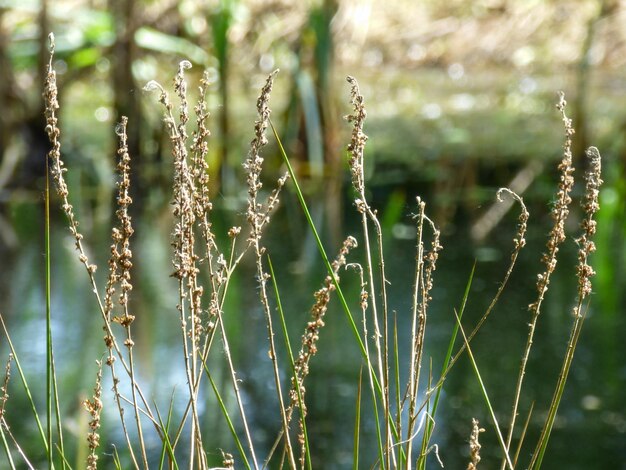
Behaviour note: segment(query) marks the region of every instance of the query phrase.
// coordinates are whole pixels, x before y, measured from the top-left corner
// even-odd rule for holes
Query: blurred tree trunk
[[[8,148],[15,124],[14,109],[16,98],[15,92],[13,71],[7,51],[8,41],[4,23],[4,18],[7,8],[0,8],[0,109],[4,110],[0,115],[0,189],[4,187],[8,181],[13,166],[7,157],[6,153]]]
[[[588,21],[586,36],[581,49],[581,54],[576,75],[576,93],[575,100],[573,104],[573,122],[576,132],[573,139],[573,154],[575,167],[580,168],[586,168],[585,150],[589,147],[590,143],[588,123],[588,103],[589,85],[591,70],[591,55],[598,24],[602,20],[608,16],[616,10],[618,6],[618,0],[600,0],[597,7],[597,13]]]
[[[114,106],[116,113],[116,122],[120,121],[122,116],[128,117],[129,121],[127,132],[129,152],[133,160],[132,171],[134,204],[140,203],[139,196],[144,193],[146,183],[140,176],[145,173],[141,171],[141,166],[146,163],[141,149],[140,130],[143,123],[140,100],[141,94],[133,75],[132,69],[133,63],[137,57],[137,46],[134,40],[135,33],[140,27],[139,20],[140,14],[139,7],[141,2],[126,0],[109,0],[109,9],[113,16],[113,23],[116,29],[116,40],[112,48],[112,86],[114,94]],[[135,205],[137,209],[141,205]]]
[[[318,92],[318,100],[322,124],[323,153],[326,167],[326,189],[325,194],[329,232],[334,246],[339,246],[343,234],[343,229],[337,221],[343,220],[343,207],[341,194],[343,183],[343,154],[339,141],[337,131],[339,127],[337,120],[338,112],[334,98],[335,94],[332,85],[332,76],[335,57],[335,42],[331,23],[338,10],[337,0],[325,0],[319,12],[319,18],[316,37],[315,59],[317,71],[316,85]]]
[[[221,0],[218,8],[209,14],[209,22],[211,26],[213,45],[213,51],[218,62],[219,86],[220,102],[222,106],[218,121],[221,143],[219,150],[220,180],[217,184],[221,184],[223,191],[229,195],[236,193],[236,171],[230,163],[229,154],[231,134],[230,113],[230,96],[228,86],[230,73],[229,52],[230,46],[228,37],[233,18],[233,10],[236,5],[236,0]]]
[[[21,169],[18,179],[14,179],[14,184],[20,187],[37,189],[37,182],[45,175],[45,157],[49,149],[49,143],[45,130],[44,103],[42,97],[44,89],[49,57],[49,43],[48,36],[50,31],[47,0],[42,0],[37,20],[39,31],[39,49],[37,59],[37,74],[35,78],[36,88],[38,98],[35,106],[29,106],[25,97],[21,96],[12,71],[12,66],[4,48],[6,47],[5,38],[0,39],[0,48],[2,80],[7,82],[2,84],[3,116],[0,121],[2,124],[1,151],[5,152],[11,148],[12,140],[18,131],[26,145],[25,150],[19,154],[11,154],[8,161],[4,159],[7,155],[3,153],[3,164],[18,165],[18,159],[23,158]],[[8,173],[13,173],[13,168],[2,168]]]

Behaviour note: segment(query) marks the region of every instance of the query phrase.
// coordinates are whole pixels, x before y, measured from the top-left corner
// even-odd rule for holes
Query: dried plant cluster
[[[307,433],[307,378],[324,329],[329,303],[336,296],[352,329],[354,345],[362,353],[363,379],[354,387],[358,405],[355,428],[355,469],[359,464],[360,408],[374,414],[377,460],[364,465],[384,468],[423,469],[431,453],[440,463],[437,446],[432,441],[438,404],[446,377],[462,354],[469,355],[482,387],[483,383],[469,345],[499,301],[524,245],[529,214],[521,197],[505,187],[496,193],[499,202],[505,194],[521,207],[509,265],[485,313],[467,336],[461,322],[462,309],[455,313],[464,341],[455,353],[456,328],[439,378],[425,362],[424,349],[435,272],[442,247],[439,230],[427,215],[425,202],[416,198],[415,251],[410,332],[399,332],[387,296],[388,280],[381,225],[377,213],[368,200],[365,175],[365,102],[356,80],[348,76],[353,112],[347,118],[354,128],[348,149],[355,208],[361,219],[362,235],[347,237],[333,262],[329,262],[295,178],[293,184],[329,272],[315,294],[297,353],[293,355],[280,302],[280,287],[276,284],[264,236],[289,176],[295,176],[278,138],[287,173],[277,180],[271,193],[262,191],[263,150],[268,142],[267,131],[271,126],[269,101],[276,72],[269,75],[257,102],[258,119],[248,154],[243,164],[248,191],[245,237],[239,225],[228,229],[227,246],[220,246],[212,221],[207,158],[210,136],[206,100],[209,84],[206,74],[201,81],[193,119],[190,114],[185,73],[192,64],[182,60],[172,84],[178,105],[173,104],[165,87],[151,80],[145,90],[158,92],[172,149],[172,212],[175,220],[172,238],[172,276],[178,286],[177,310],[180,326],[181,361],[186,376],[186,409],[181,416],[166,418],[142,389],[133,352],[135,344],[135,316],[128,301],[133,289],[132,219],[129,215],[132,159],[127,144],[128,119],[123,118],[116,128],[118,169],[116,223],[112,230],[108,275],[102,298],[94,275],[96,267],[88,261],[65,180],[61,152],[56,79],[52,66],[53,42],[46,80],[46,129],[52,146],[47,161],[80,258],[90,279],[102,320],[104,353],[97,366],[93,396],[82,403],[89,414],[87,468],[96,469],[100,456],[111,448],[99,436],[103,417],[103,372],[109,372],[130,468],[155,468],[159,460],[176,469],[181,461],[190,468],[209,469],[209,457],[217,450],[209,448],[201,426],[203,413],[222,412],[238,456],[222,451],[221,468],[325,468],[326,462],[310,460],[310,441],[316,437]],[[249,404],[244,400],[224,318],[229,312],[224,308],[233,274],[247,253],[254,259],[260,306],[266,323],[269,354],[276,393],[276,442],[263,463],[247,416]],[[558,105],[565,127],[566,137],[553,219],[554,223],[542,261],[546,268],[537,279],[537,300],[530,305],[528,341],[522,356],[506,440],[497,421],[484,386],[483,391],[503,455],[502,468],[517,469],[523,435],[512,452],[517,433],[516,422],[522,400],[523,382],[541,310],[564,236],[574,182],[571,149],[572,125],[565,113],[565,101],[562,94]],[[596,227],[601,161],[597,148],[587,150],[590,161],[583,204],[584,217],[579,238],[578,297],[570,338],[542,433],[531,459],[531,468],[538,468],[547,444],[585,315],[582,302],[590,295],[593,270],[589,263]],[[23,461],[31,465],[13,438],[6,420],[11,359],[20,367],[16,357],[10,356],[0,395],[0,428],[11,468],[19,468],[9,447],[9,440]],[[350,267],[361,283],[359,299],[346,299],[340,287],[340,274]],[[477,469],[481,460],[479,436],[484,431],[474,419],[469,443],[470,469]],[[225,366],[229,391],[236,404],[228,407],[223,397],[224,384],[218,384],[212,368],[218,360]],[[52,430],[39,427],[48,457],[66,467],[66,456],[50,447]],[[285,333],[286,357],[275,344],[277,320]],[[161,441],[160,457],[153,455],[148,444],[148,435]],[[220,408],[206,410],[207,393],[211,391]],[[401,363],[397,351],[409,345],[410,356]],[[347,262],[358,241],[363,256]],[[355,315],[350,306],[352,300],[361,310]],[[424,379],[423,367],[428,367],[428,381]]]

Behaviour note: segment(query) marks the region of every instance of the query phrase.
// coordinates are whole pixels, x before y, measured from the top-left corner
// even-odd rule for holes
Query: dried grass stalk
[[[545,266],[545,271],[537,276],[537,287],[538,297],[536,301],[528,306],[531,316],[527,341],[523,354],[515,391],[506,444],[506,449],[509,450],[513,437],[523,383],[525,376],[526,368],[532,347],[537,323],[541,310],[542,303],[549,286],[551,275],[557,266],[557,256],[560,244],[565,240],[565,222],[569,214],[569,206],[571,202],[570,193],[574,185],[572,155],[572,137],[575,131],[572,126],[572,120],[568,118],[565,112],[566,103],[564,93],[561,92],[557,106],[562,118],[565,130],[565,139],[563,157],[558,167],[560,174],[556,199],[551,214],[553,221],[553,226],[550,231],[547,243],[547,252],[543,254],[542,261]],[[505,461],[502,461],[502,469],[505,465]]]

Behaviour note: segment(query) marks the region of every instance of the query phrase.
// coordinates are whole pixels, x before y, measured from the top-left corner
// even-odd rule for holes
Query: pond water
[[[626,468],[626,408],[623,401],[626,378],[623,308],[615,295],[594,294],[543,468]],[[135,348],[141,384],[163,413],[174,395],[174,416],[180,416],[186,386],[176,305],[177,291],[170,260],[171,221],[165,196],[156,196],[135,219],[132,309],[135,316]],[[95,361],[104,355],[100,317],[84,269],[79,263],[68,230],[55,221],[52,234],[52,303],[55,356],[68,449],[77,449],[86,436],[88,417],[80,402],[92,394],[96,372]],[[463,322],[468,330],[476,323],[493,297],[508,265],[517,216],[511,211],[483,243],[474,243],[468,235],[472,221],[462,215],[447,223],[442,242],[444,248],[437,266],[427,328],[426,358],[432,358],[433,378],[437,379],[454,324],[454,309],[458,309],[475,260],[476,269]],[[314,468],[337,469],[352,468],[355,399],[362,358],[343,313],[334,297],[319,339],[319,353],[312,361],[307,386],[308,426]],[[33,202],[15,202],[6,211],[20,241],[13,249],[4,248],[0,286],[0,306],[40,411],[45,409],[45,337],[44,268],[41,206]],[[473,350],[502,427],[507,422],[529,318],[527,305],[535,300],[535,275],[542,269],[540,259],[547,232],[546,200],[532,202],[528,243],[501,301],[473,343]],[[279,425],[265,325],[258,297],[254,266],[250,257],[240,266],[225,307],[226,323],[258,453],[264,456],[274,440]],[[531,402],[535,405],[520,460],[525,465],[537,438],[557,378],[572,321],[571,311],[575,298],[576,226],[573,222],[543,310],[530,360],[519,422],[525,421]],[[274,265],[293,348],[297,348],[314,296],[326,274],[315,245],[293,195],[287,192],[266,233],[266,244]],[[492,469],[500,462],[500,451],[490,418],[469,361],[463,356],[445,382],[433,441],[446,468],[464,468],[468,461],[472,417],[478,418],[486,432],[481,434],[483,464]],[[415,188],[378,188],[372,193],[373,203],[380,211],[384,234],[389,284],[390,309],[398,318],[401,363],[406,364],[415,245],[413,221]],[[351,234],[361,241],[357,217],[346,195],[328,204],[323,196],[309,196],[313,216],[322,230],[329,255],[335,252],[344,235]],[[5,415],[14,433],[34,462],[44,465],[33,420],[14,371]],[[108,208],[78,207],[90,255],[99,266],[98,279],[103,287],[109,249]],[[221,448],[238,456],[211,390],[204,389],[201,416],[217,466]],[[113,443],[123,453],[124,446],[110,392],[111,382],[104,379],[105,404],[102,433],[102,468],[112,468]],[[222,237],[231,225],[244,225],[242,200],[226,201],[217,196],[213,214],[215,231]],[[364,403],[361,439],[361,469],[376,464],[374,424]],[[353,272],[341,272],[342,284],[351,306],[358,302],[359,282]],[[225,383],[223,390],[235,414],[221,353],[212,358]],[[154,459],[161,450],[153,436],[147,438]],[[0,344],[3,362],[9,353],[4,337]],[[623,281],[608,280],[616,291],[624,287]],[[360,248],[348,262],[357,261],[364,255]],[[439,468],[433,454],[429,459],[429,468]],[[288,370],[281,345],[285,378]],[[61,214],[54,210],[53,218],[62,221]],[[74,463],[80,469],[80,454]]]

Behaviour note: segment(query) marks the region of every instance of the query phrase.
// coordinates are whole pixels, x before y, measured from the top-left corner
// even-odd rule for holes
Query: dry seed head
[[[433,233],[430,250],[424,255],[425,267],[424,271],[425,281],[424,292],[425,306],[431,300],[430,293],[433,286],[432,274],[436,269],[436,263],[439,256],[439,252],[444,248],[440,243],[440,232],[436,227],[434,223],[431,219],[424,215],[424,219],[428,222],[432,229]]]
[[[576,240],[579,246],[577,271],[577,275],[579,282],[579,291],[581,300],[590,294],[592,289],[591,277],[596,273],[588,263],[588,257],[595,249],[595,245],[592,239],[596,231],[596,222],[594,219],[595,214],[599,209],[599,191],[602,183],[601,174],[601,157],[598,149],[594,147],[590,147],[585,153],[589,159],[589,168],[585,176],[586,185],[584,198],[582,202],[582,207],[585,213],[585,216],[581,224],[582,232],[581,236]],[[574,311],[579,314],[577,307]]]
[[[0,387],[0,394],[1,392],[0,401],[0,420],[3,418],[5,410],[5,405],[9,398],[8,389],[8,385],[10,380],[11,374],[11,365],[13,358],[13,354],[9,353],[7,361],[5,368],[5,375],[2,387]]]
[[[234,470],[234,459],[231,453],[226,453],[222,451],[222,460],[224,469],[232,469]]]
[[[544,295],[548,288],[550,280],[550,276],[555,269],[557,264],[557,256],[559,249],[559,245],[566,239],[565,230],[565,222],[569,214],[569,205],[571,202],[570,194],[574,184],[572,160],[572,137],[574,133],[571,119],[567,117],[565,110],[566,102],[562,91],[556,108],[560,111],[565,130],[565,140],[563,153],[563,157],[558,167],[560,174],[560,178],[555,203],[552,209],[552,217],[554,224],[550,232],[546,246],[548,251],[542,255],[542,261],[546,267],[546,271],[538,278],[537,289],[539,296],[539,300],[531,305],[529,308],[537,313]]]
[[[263,159],[260,155],[261,149],[266,145],[268,141],[265,133],[269,124],[269,120],[271,112],[269,105],[269,101],[274,79],[279,70],[276,70],[269,75],[265,83],[257,100],[257,108],[258,118],[255,124],[255,136],[251,142],[247,158],[243,164],[243,167],[247,175],[248,197],[248,201],[247,218],[251,225],[252,229],[251,239],[260,237],[259,228],[266,216],[261,214],[261,205],[257,203],[257,196],[258,192],[262,187],[260,176],[262,169]]]
[[[110,249],[111,253],[108,263],[109,273],[105,290],[104,308],[107,318],[110,318],[113,310],[113,296],[116,291],[116,285],[120,285],[120,291],[118,303],[126,313],[121,317],[114,317],[113,320],[127,327],[131,324],[134,317],[127,313],[129,294],[133,287],[131,282],[132,254],[130,247],[130,239],[134,232],[128,210],[131,203],[130,190],[131,185],[130,178],[130,156],[128,152],[127,137],[127,129],[128,121],[127,117],[123,116],[120,123],[116,125],[115,131],[119,139],[117,154],[118,158],[117,169],[118,173],[117,190],[117,203],[118,207],[116,211],[117,226],[112,228],[111,238],[113,242]]]
[[[90,415],[91,419],[89,423],[90,430],[87,436],[87,439],[90,452],[89,456],[87,458],[87,470],[95,470],[97,466],[98,457],[95,452],[99,445],[100,441],[100,437],[98,431],[100,427],[100,417],[103,406],[101,398],[102,392],[101,386],[102,376],[102,361],[96,361],[98,368],[94,390],[94,394],[92,400],[84,400],[83,405]]]
[[[68,201],[69,191],[63,175],[67,171],[61,158],[60,130],[58,126],[57,110],[59,109],[56,75],[52,65],[55,47],[54,36],[51,32],[48,37],[50,44],[49,50],[50,54],[46,72],[43,97],[45,105],[46,132],[52,148],[48,153],[46,163],[49,167],[56,191],[61,201],[61,206],[68,220],[69,229],[75,240],[75,246],[80,255],[80,259],[92,279],[97,266],[89,263],[81,244],[82,236],[78,230],[78,222],[75,217],[73,207]]]
[[[469,444],[470,446],[470,458],[471,460],[466,470],[476,470],[481,459],[480,454],[481,445],[479,442],[479,437],[480,433],[485,432],[485,429],[479,427],[479,421],[473,418],[472,421],[472,431]]]
[[[324,286],[314,293],[315,303],[311,309],[311,319],[307,324],[305,331],[302,337],[302,346],[295,364],[296,375],[294,380],[303,381],[308,372],[308,364],[310,360],[317,352],[317,342],[319,339],[319,332],[325,325],[323,318],[326,313],[330,299],[330,294],[335,290],[335,286],[331,276],[327,276],[324,281]],[[353,237],[349,236],[344,242],[337,257],[332,264],[333,273],[338,283],[339,280],[337,273],[341,267],[345,265],[347,255],[352,248],[356,247],[356,241]],[[292,404],[294,404],[293,397],[297,398],[295,381],[292,379]]]
[[[515,192],[508,188],[500,188],[497,193],[497,200],[502,203],[502,195],[505,191],[520,204],[521,210],[518,220],[519,221],[518,228],[514,241],[515,250],[511,256],[514,257],[526,244],[525,235],[527,228],[527,224],[529,217],[529,213],[522,198]]]
[[[348,76],[347,80],[351,87],[351,103],[353,106],[353,114],[347,115],[346,119],[353,124],[353,129],[351,137],[351,141],[347,149],[350,153],[349,166],[351,173],[353,186],[360,195],[364,192],[364,178],[363,157],[365,145],[367,138],[363,131],[363,127],[366,116],[366,112],[364,103],[364,99],[360,92],[357,80],[354,77]],[[359,208],[359,204],[357,201],[357,209],[361,212]]]

